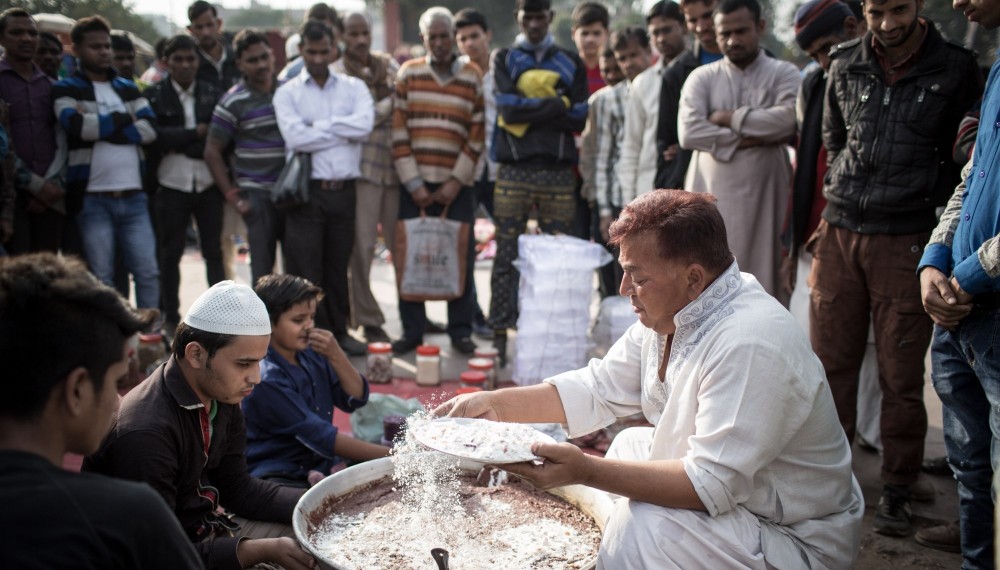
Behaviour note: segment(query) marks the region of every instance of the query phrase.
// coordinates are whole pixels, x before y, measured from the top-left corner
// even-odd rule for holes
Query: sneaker
[[[414,351],[418,346],[422,344],[422,340],[418,339],[412,339],[402,338],[392,343],[392,348],[394,355],[399,356]]]
[[[348,334],[344,334],[336,338],[337,342],[345,353],[349,356],[364,356],[367,352],[367,346],[363,343],[355,339]]]
[[[877,533],[888,536],[904,537],[909,535],[912,529],[911,524],[911,513],[909,501],[909,491],[906,486],[885,485],[877,507],[872,529]]]
[[[381,326],[364,326],[363,329],[365,339],[370,343],[375,342],[389,342],[390,338]]]
[[[914,538],[917,543],[929,548],[943,551],[956,553],[961,552],[961,534],[958,520],[948,524],[924,528],[917,531]]]
[[[473,354],[476,348],[476,344],[468,337],[461,337],[463,338],[452,339],[451,343],[452,347],[460,353],[467,355]]]

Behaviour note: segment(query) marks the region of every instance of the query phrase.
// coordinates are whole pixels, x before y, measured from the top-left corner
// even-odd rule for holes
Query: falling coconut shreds
[[[460,471],[457,460],[443,454],[429,453],[409,436],[393,450],[394,475],[363,487],[330,505],[329,514],[308,537],[312,545],[328,559],[343,568],[371,570],[437,569],[430,552],[434,548],[445,548],[449,553],[449,567],[453,570],[467,570],[503,568],[512,570],[581,568],[595,558],[600,542],[600,530],[592,518],[563,500],[514,479],[509,483],[491,487],[477,484],[476,478]],[[497,472],[480,474],[480,482],[502,479]]]

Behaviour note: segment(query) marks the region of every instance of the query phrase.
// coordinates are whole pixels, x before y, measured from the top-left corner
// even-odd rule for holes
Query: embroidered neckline
[[[667,335],[655,334],[655,348],[648,356],[647,365],[652,372],[647,378],[654,378],[656,386],[644,379],[644,390],[648,398],[662,413],[677,380],[675,376],[681,361],[686,360],[706,335],[721,321],[733,313],[730,302],[742,289],[742,276],[735,260],[700,296],[675,315],[676,329],[663,381],[659,380],[658,370],[662,361]]]
[[[686,336],[702,322],[725,304],[741,290],[742,284],[741,274],[735,260],[701,295],[674,316],[677,327],[674,343],[676,345],[682,336]]]

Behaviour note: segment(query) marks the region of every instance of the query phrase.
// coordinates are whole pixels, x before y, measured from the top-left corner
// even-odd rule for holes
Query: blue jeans
[[[103,196],[99,193],[89,193],[85,196],[82,209],[77,215],[77,221],[82,238],[84,254],[91,271],[104,283],[113,287],[116,248],[120,250],[127,271],[132,274],[135,284],[136,305],[140,308],[159,308],[160,302],[159,272],[156,256],[156,241],[149,214],[147,196],[143,191],[124,197]]]
[[[962,320],[954,332],[935,326],[932,347],[932,377],[934,388],[942,400],[945,443],[949,462],[958,482],[963,570],[993,568],[994,498],[991,492],[992,476],[1000,461],[1000,351],[996,348],[1000,341],[1000,309],[975,311]]]

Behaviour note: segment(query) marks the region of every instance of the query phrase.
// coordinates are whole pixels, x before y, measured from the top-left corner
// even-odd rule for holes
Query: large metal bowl
[[[338,566],[314,548],[308,539],[310,526],[310,515],[322,507],[330,498],[343,496],[370,483],[377,481],[392,475],[394,467],[391,458],[382,458],[350,467],[325,478],[301,497],[293,515],[293,528],[298,541],[320,562],[320,566],[327,570],[363,570]],[[580,485],[572,485],[553,489],[548,492],[565,500],[593,518],[603,532],[613,504],[611,500],[604,492]],[[474,474],[478,472],[483,464],[461,459],[458,466],[464,471]],[[591,569],[596,567],[596,556],[582,568]],[[428,552],[428,566],[431,567],[431,559]]]

